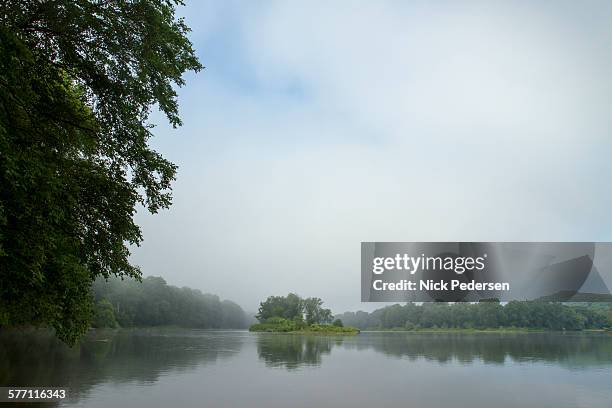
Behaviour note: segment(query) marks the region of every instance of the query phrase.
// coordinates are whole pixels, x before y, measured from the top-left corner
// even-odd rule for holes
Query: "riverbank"
[[[307,326],[301,327],[295,325],[287,324],[260,323],[252,325],[248,330],[252,332],[281,333],[319,334],[346,335],[354,335],[360,333],[359,329],[352,327],[344,327],[329,325],[321,325],[315,324]]]
[[[584,332],[587,333],[605,333],[612,334],[612,329],[594,329],[572,330],[556,330],[541,328],[509,328],[483,328],[479,329],[475,328],[422,328],[416,329],[394,328],[386,329],[380,328],[363,329],[362,332],[392,332],[415,333],[569,333],[567,332],[576,333]]]

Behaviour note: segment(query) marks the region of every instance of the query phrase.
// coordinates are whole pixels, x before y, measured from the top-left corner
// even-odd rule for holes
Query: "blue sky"
[[[188,74],[179,99],[184,126],[172,131],[156,113],[152,118],[158,125],[152,145],[180,166],[171,209],[151,217],[142,210],[137,217],[143,228],[144,242],[132,255],[146,275],[162,275],[171,284],[193,287],[237,301],[250,311],[267,295],[297,292],[303,296],[320,296],[337,312],[377,307],[359,303],[359,250],[361,241],[439,241],[612,240],[610,216],[612,196],[609,184],[612,122],[612,5],[607,2],[332,2],[189,2],[180,12],[193,30],[190,37],[206,70]]]

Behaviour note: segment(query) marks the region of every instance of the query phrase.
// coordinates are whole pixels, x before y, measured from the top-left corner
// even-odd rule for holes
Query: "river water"
[[[45,332],[10,332],[0,334],[0,386],[52,386],[69,388],[69,399],[56,405],[70,407],[320,407],[399,406],[432,407],[612,407],[612,335],[603,333],[439,333],[365,332],[356,336],[338,337],[286,334],[260,334],[243,331],[216,331],[169,329],[136,329],[91,332],[80,345],[70,349]]]

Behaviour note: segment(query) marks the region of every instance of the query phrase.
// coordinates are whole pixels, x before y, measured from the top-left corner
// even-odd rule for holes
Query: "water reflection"
[[[422,358],[443,363],[453,360],[466,363],[478,360],[488,363],[502,364],[509,360],[517,362],[526,362],[535,361],[554,362],[571,367],[612,364],[612,336],[601,334],[588,335],[572,333],[567,334],[557,333],[438,333],[419,333],[415,334],[396,333],[392,335],[373,335],[371,341],[356,342],[349,345],[358,349],[371,348],[389,355],[413,360]]]
[[[388,406],[400,405],[404,400],[395,390],[408,387],[417,406],[442,406],[451,404],[455,399],[446,401],[436,390],[440,373],[448,374],[442,382],[442,386],[461,396],[468,406],[481,407],[495,405],[501,391],[526,400],[510,402],[504,406],[608,406],[610,395],[609,385],[612,374],[612,335],[600,333],[508,333],[434,333],[368,332],[353,336],[335,336],[156,329],[154,330],[123,330],[91,333],[78,347],[70,349],[45,332],[0,332],[0,386],[60,386],[69,388],[71,399],[65,404],[91,407],[124,406],[128,400],[133,407],[184,406],[293,406],[296,400],[315,406],[337,405],[342,406],[374,405],[384,400]],[[570,384],[566,394],[537,393],[534,389],[557,387],[558,383]],[[488,385],[479,393],[460,393],[472,386],[472,375]],[[519,395],[513,391],[519,388],[532,390]],[[318,389],[316,396],[308,390]]]
[[[258,355],[269,367],[284,367],[290,370],[303,366],[316,366],[321,364],[321,356],[332,353],[333,346],[354,350],[373,350],[388,356],[413,360],[422,359],[443,364],[448,362],[455,361],[468,364],[476,360],[486,363],[503,364],[509,360],[516,362],[532,362],[536,361],[553,362],[568,368],[578,368],[591,366],[612,365],[612,336],[607,334],[517,333],[417,333],[371,332],[352,337],[305,336],[274,334],[261,334],[257,341]]]
[[[50,333],[42,331],[14,331],[0,333],[0,386],[60,386],[69,388],[71,400],[78,400],[94,386],[102,382],[121,383],[131,382],[146,383],[153,383],[166,372],[182,372],[203,364],[208,364],[240,352],[245,333],[231,336],[222,336],[208,331],[162,330],[114,330],[93,332],[87,335],[80,345],[70,348],[53,337]]]
[[[269,367],[283,367],[289,370],[295,369],[303,365],[310,366],[319,366],[321,363],[322,356],[331,352],[333,346],[338,346],[342,344],[344,337],[313,335],[277,334],[259,334],[257,338],[257,349],[259,357]]]

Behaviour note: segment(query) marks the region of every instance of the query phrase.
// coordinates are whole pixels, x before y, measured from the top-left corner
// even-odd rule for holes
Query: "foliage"
[[[295,294],[291,293],[286,296],[270,296],[265,301],[260,303],[259,311],[256,317],[261,323],[266,322],[271,318],[280,317],[291,320],[304,320],[307,325],[322,323],[330,323],[332,320],[332,314],[330,309],[322,308],[323,302],[320,298],[309,298],[303,299]]]
[[[346,326],[348,327],[340,327],[332,325],[324,325],[314,324],[305,328],[304,331],[309,332],[333,333],[354,334],[360,333],[358,328],[352,327]]]
[[[403,306],[398,304],[379,309],[371,313],[361,311],[357,312],[348,312],[335,316],[347,324],[362,329],[384,329],[401,328],[406,330],[440,328],[477,329],[500,328],[524,328],[554,330],[567,330],[600,329],[612,326],[612,316],[607,315],[608,310],[596,307],[532,301],[513,301],[503,305],[497,302],[463,303],[448,304],[444,303],[425,303],[419,306],[410,302]]]
[[[249,329],[250,331],[259,332],[302,332],[325,333],[357,334],[359,330],[353,327],[347,327],[325,324],[300,324],[296,321],[278,317],[274,317],[266,320],[264,322],[252,325]]]
[[[310,325],[318,323],[330,323],[332,319],[332,314],[330,309],[326,309],[322,307],[323,301],[319,298],[309,298],[304,300],[304,304],[305,318],[307,324]]]
[[[256,317],[261,323],[273,317],[282,317],[286,319],[293,319],[299,316],[302,316],[304,307],[303,300],[296,294],[291,293],[286,296],[270,296],[265,301],[260,303],[259,311]]]
[[[175,17],[175,8],[179,1],[163,0],[137,1],[109,1],[73,0],[67,1],[5,0],[0,6],[0,325],[43,324],[53,326],[61,339],[73,344],[87,329],[93,314],[89,291],[93,280],[99,276],[121,275],[138,278],[141,272],[130,263],[128,245],[140,243],[142,233],[133,220],[137,205],[141,204],[154,213],[171,205],[170,185],[177,168],[148,145],[152,127],[147,120],[152,106],[158,106],[174,127],[180,125],[175,86],[184,85],[183,72],[202,69],[186,36],[189,29],[182,20]]]
[[[92,327],[99,328],[118,328],[118,323],[115,316],[112,304],[106,299],[102,299],[96,303],[94,311],[94,316],[92,322]]]
[[[291,332],[299,330],[301,327],[297,325],[294,321],[287,319],[279,317],[274,317],[257,324],[252,325],[249,329],[251,331],[274,332]]]
[[[342,320],[340,319],[335,319],[332,324],[334,326],[338,327],[342,327],[344,326]]]
[[[265,301],[260,303],[259,311],[256,317],[260,323],[252,325],[249,330],[252,331],[275,332],[293,332],[297,331],[308,332],[356,333],[358,330],[351,327],[343,327],[342,321],[338,320],[331,325],[332,319],[332,313],[330,309],[323,308],[323,301],[319,298],[314,297],[303,299],[295,294],[291,293],[286,296],[270,296]]]
[[[238,329],[247,327],[247,322],[245,314],[241,307],[235,303],[228,300],[221,301],[217,296],[203,293],[198,290],[187,288],[180,288],[168,285],[162,277],[147,277],[140,282],[130,279],[122,280],[118,278],[112,278],[107,281],[99,279],[93,284],[94,294],[97,302],[109,302],[119,324],[123,327],[142,326],[161,326],[172,325],[197,328],[231,328]]]

